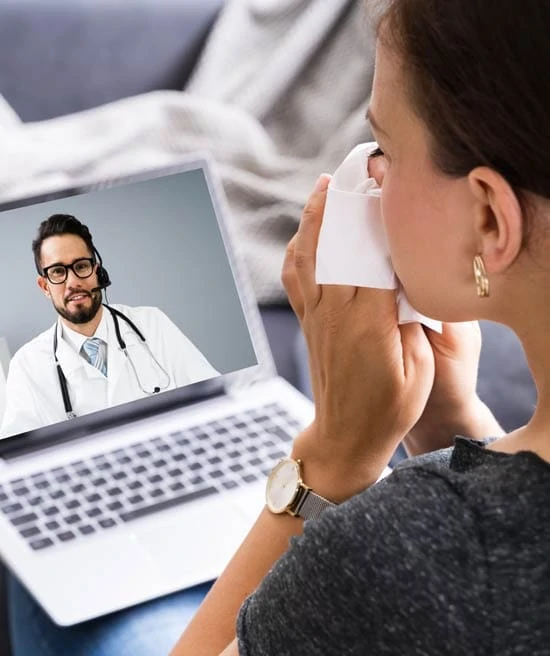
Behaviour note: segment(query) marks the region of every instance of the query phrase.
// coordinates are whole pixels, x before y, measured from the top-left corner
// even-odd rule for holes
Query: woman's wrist
[[[323,442],[313,424],[303,431],[295,440],[291,455],[292,459],[300,459],[302,463],[302,476],[304,484],[311,488],[317,493],[335,503],[340,503],[365,490],[378,480],[389,459],[379,454],[365,452],[360,454],[340,448],[335,444],[329,445]]]
[[[410,431],[404,440],[404,445],[409,455],[413,456],[452,446],[454,442],[454,438],[458,435],[475,439],[483,439],[487,437],[500,437],[505,433],[486,404],[476,395],[468,406],[453,414],[449,413],[445,421],[438,421],[435,417],[431,422],[421,421]]]

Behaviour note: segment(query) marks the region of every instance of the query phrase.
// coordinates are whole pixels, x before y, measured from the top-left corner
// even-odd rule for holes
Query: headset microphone
[[[96,271],[98,286],[90,290],[93,292],[99,291],[105,289],[112,284],[107,270],[103,267],[101,255],[94,246],[94,253],[97,257],[98,263],[97,273]]]
[[[155,387],[153,393],[155,394],[160,392],[160,387]]]

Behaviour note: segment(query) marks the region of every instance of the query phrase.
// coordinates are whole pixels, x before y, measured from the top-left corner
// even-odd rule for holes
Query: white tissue
[[[355,146],[334,174],[328,188],[326,203],[316,256],[316,283],[399,290],[397,295],[399,323],[419,322],[438,332],[442,331],[441,322],[433,320],[417,312],[407,300],[393,269],[382,219],[380,201],[381,191],[374,179],[368,177],[368,156],[378,145],[373,142]]]

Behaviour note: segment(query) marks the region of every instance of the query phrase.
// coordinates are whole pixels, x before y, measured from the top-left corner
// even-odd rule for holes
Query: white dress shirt
[[[118,319],[121,336],[126,344],[127,356],[119,345],[112,316],[106,308],[102,309],[103,315],[94,336],[103,339],[107,345],[107,378],[80,354],[81,345],[87,338],[64,325],[60,319],[50,328],[20,348],[11,360],[6,385],[6,406],[0,429],[0,437],[5,437],[65,420],[67,416],[64,406],[53,351],[54,330],[58,337],[57,358],[65,376],[73,411],[78,416],[152,395],[156,388],[165,391],[220,375],[197,348],[162,311],[153,307],[134,307],[111,305],[135,323],[145,338],[145,344],[124,319]]]

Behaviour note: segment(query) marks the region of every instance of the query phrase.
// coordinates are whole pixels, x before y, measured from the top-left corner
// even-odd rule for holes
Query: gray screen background
[[[135,306],[155,306],[160,308],[194,343],[220,373],[227,373],[256,364],[256,358],[204,174],[199,169],[19,208],[0,213],[0,268],[4,293],[0,335],[6,338],[11,356],[22,345],[53,324],[57,315],[49,299],[45,298],[37,285],[31,245],[41,221],[55,213],[73,214],[89,228],[113,284],[107,289],[109,302]]]

